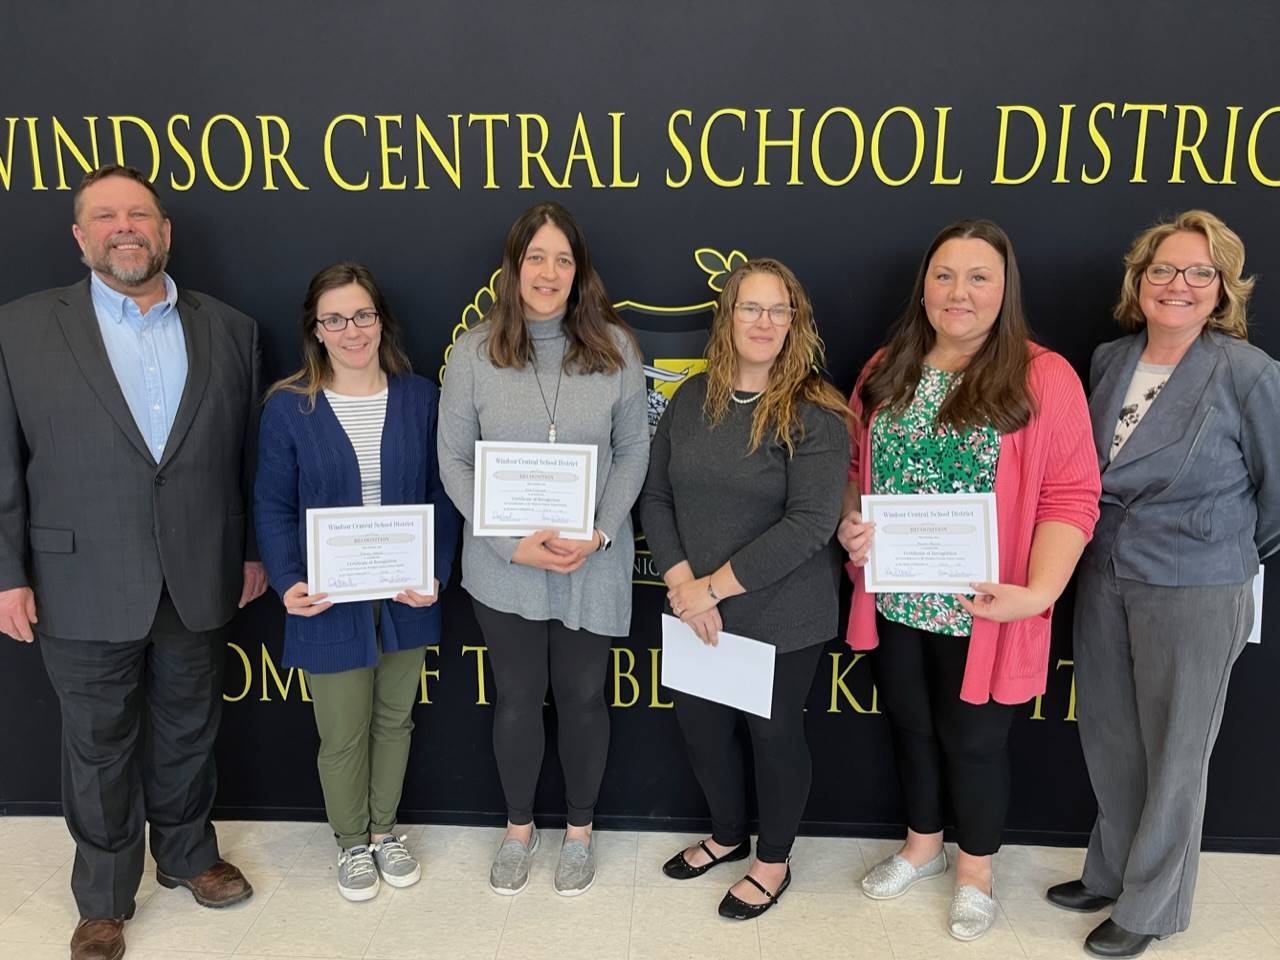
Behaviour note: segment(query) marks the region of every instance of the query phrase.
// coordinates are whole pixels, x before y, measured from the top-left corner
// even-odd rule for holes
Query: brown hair
[[[798,407],[803,402],[837,414],[847,421],[850,414],[845,399],[825,378],[825,348],[817,330],[811,303],[803,287],[792,271],[776,259],[761,258],[751,260],[735,269],[726,282],[719,298],[705,354],[707,361],[707,390],[703,412],[712,426],[724,419],[731,402],[739,357],[733,343],[733,314],[739,288],[746,277],[757,273],[772,275],[782,283],[794,312],[784,343],[769,372],[768,384],[753,412],[749,454],[758,448],[770,426],[777,441],[786,446],[789,454],[794,454],[795,441],[804,437],[804,426]]]
[[[1218,269],[1221,282],[1218,304],[1207,320],[1206,328],[1217,330],[1236,338],[1247,340],[1246,306],[1255,283],[1254,277],[1243,278],[1245,251],[1241,238],[1215,215],[1205,210],[1190,210],[1177,215],[1173,220],[1160,223],[1148,228],[1136,237],[1125,257],[1126,270],[1120,297],[1114,310],[1114,316],[1125,329],[1136,330],[1145,325],[1146,319],[1140,307],[1140,289],[1144,272],[1154,259],[1157,249],[1165,239],[1177,232],[1192,232],[1202,234],[1207,240],[1213,265]]]
[[[551,223],[563,232],[569,243],[575,266],[574,278],[562,324],[567,339],[563,362],[564,370],[586,374],[617,371],[625,365],[626,359],[611,335],[610,326],[622,330],[638,354],[639,350],[634,335],[610,303],[603,283],[592,265],[584,234],[568,210],[557,203],[548,201],[529,207],[513,224],[506,239],[501,269],[494,287],[495,300],[485,316],[489,329],[486,346],[489,359],[494,366],[521,368],[533,358],[533,345],[526,328],[520,289],[520,271],[528,247],[537,231],[545,224]]]
[[[356,283],[368,293],[379,316],[380,329],[379,366],[389,377],[411,373],[411,363],[401,344],[401,329],[368,268],[356,262],[342,262],[325,268],[316,274],[310,282],[304,302],[301,326],[303,365],[300,369],[272,385],[267,392],[267,397],[281,390],[304,395],[307,399],[307,411],[313,410],[316,397],[331,379],[332,372],[327,350],[315,335],[318,300],[328,291]]]
[[[882,404],[899,416],[909,406],[922,373],[923,360],[937,339],[922,303],[925,283],[931,260],[942,244],[951,239],[980,239],[991,245],[1004,261],[1003,302],[991,331],[938,411],[935,422],[955,428],[974,427],[990,424],[1002,433],[1012,433],[1026,425],[1035,410],[1027,382],[1029,362],[1029,329],[1023,310],[1020,276],[1011,241],[1003,229],[989,219],[961,220],[944,228],[931,242],[920,264],[907,308],[891,328],[878,362],[864,379],[858,394],[866,423]]]
[[[144,186],[151,195],[162,219],[167,221],[168,215],[156,189],[150,180],[139,169],[119,164],[106,164],[85,173],[82,179],[73,192],[73,217],[78,222],[81,210],[81,196],[85,189],[104,179],[115,176],[131,179]]]

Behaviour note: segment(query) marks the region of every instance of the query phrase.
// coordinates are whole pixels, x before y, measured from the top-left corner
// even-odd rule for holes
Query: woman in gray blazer
[[[1220,725],[1231,668],[1246,642],[1253,618],[1251,582],[1263,558],[1280,547],[1280,441],[1273,426],[1280,403],[1280,365],[1247,341],[1245,309],[1254,281],[1243,276],[1244,248],[1240,238],[1210,212],[1190,211],[1139,234],[1126,257],[1126,276],[1115,316],[1133,334],[1098,347],[1092,359],[1090,410],[1102,479],[1101,516],[1079,570],[1074,622],[1075,666],[1079,693],[1081,742],[1099,809],[1081,879],[1050,887],[1047,899],[1066,910],[1093,911],[1114,903],[1111,916],[1088,935],[1084,946],[1095,957],[1136,957],[1154,940],[1182,931],[1189,925],[1198,861],[1210,753]]]

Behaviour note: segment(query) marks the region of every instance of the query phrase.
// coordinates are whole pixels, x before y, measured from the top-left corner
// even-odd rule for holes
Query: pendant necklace
[[[554,398],[552,404],[548,405],[536,367],[536,355],[530,361],[540,395],[549,420],[548,442],[554,444],[557,438],[555,415],[558,408],[558,400],[564,369],[563,356],[561,360]]]

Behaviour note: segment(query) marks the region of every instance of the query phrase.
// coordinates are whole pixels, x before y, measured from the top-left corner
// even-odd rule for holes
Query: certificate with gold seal
[[[999,563],[995,497],[993,493],[975,494],[909,495],[863,495],[861,509],[863,521],[877,524],[864,571],[866,591],[872,593],[973,593],[972,582],[999,582]]]
[[[477,441],[475,445],[473,535],[494,537],[523,537],[540,530],[553,529],[564,539],[588,540],[593,538],[598,456],[598,446],[551,443]]]
[[[434,593],[434,509],[432,505],[395,505],[345,508],[313,508],[306,511],[308,593],[327,593],[327,599],[335,603],[391,598],[407,589],[428,595]]]

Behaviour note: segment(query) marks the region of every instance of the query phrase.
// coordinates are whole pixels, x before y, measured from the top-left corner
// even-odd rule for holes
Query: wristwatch
[[[611,538],[602,530],[596,528],[601,535],[602,539],[602,543],[600,547],[597,548],[597,551],[602,551],[607,550],[612,546],[613,542]]]

